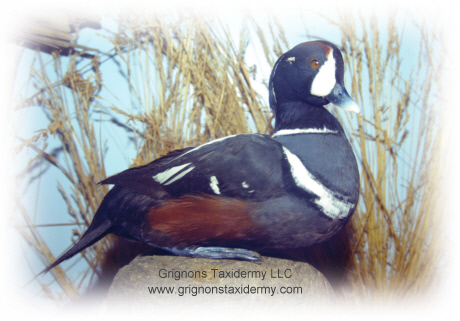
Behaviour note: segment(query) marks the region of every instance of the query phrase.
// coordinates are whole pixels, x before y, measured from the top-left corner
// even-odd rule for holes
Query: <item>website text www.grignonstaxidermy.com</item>
[[[171,287],[167,286],[157,287],[147,287],[150,294],[165,294],[182,296],[187,295],[195,296],[203,294],[209,295],[222,294],[236,295],[247,294],[258,294],[274,296],[276,294],[302,294],[302,287],[296,287],[284,286],[277,289],[277,287],[263,286],[252,286],[248,285],[244,286],[226,286],[185,286]]]

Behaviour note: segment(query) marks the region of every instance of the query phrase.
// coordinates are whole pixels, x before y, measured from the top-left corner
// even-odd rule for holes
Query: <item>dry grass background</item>
[[[44,61],[43,54],[37,52],[30,74],[28,89],[18,107],[39,106],[48,119],[48,125],[33,136],[21,139],[18,150],[33,149],[37,152],[20,174],[24,185],[46,173],[45,166],[55,166],[64,176],[65,184],[57,186],[67,205],[68,213],[63,213],[62,221],[73,221],[73,234],[68,246],[85,231],[108,188],[95,185],[106,177],[106,147],[110,142],[102,141],[101,121],[122,128],[136,147],[136,157],[131,160],[131,166],[144,164],[174,149],[195,145],[227,135],[251,132],[269,133],[273,131],[267,97],[256,92],[253,76],[258,70],[246,64],[245,53],[251,32],[263,47],[266,61],[272,66],[278,56],[295,44],[289,44],[282,27],[273,16],[264,26],[248,16],[237,43],[227,27],[217,20],[198,18],[192,14],[182,12],[169,17],[128,15],[118,21],[118,32],[109,37],[113,48],[107,52],[96,54],[93,59],[83,58],[78,54],[69,55],[65,62],[56,51],[51,62]],[[435,150],[437,135],[436,109],[433,104],[442,66],[437,58],[441,45],[435,33],[422,26],[418,27],[420,45],[412,50],[417,63],[409,72],[401,59],[403,36],[392,17],[382,30],[375,17],[354,17],[342,16],[340,21],[329,21],[341,31],[346,70],[346,85],[363,110],[360,116],[337,112],[355,149],[361,171],[361,196],[358,208],[352,220],[335,241],[335,251],[330,251],[332,245],[316,247],[307,257],[313,258],[328,273],[330,267],[340,266],[339,281],[333,284],[343,300],[353,302],[379,298],[388,301],[407,299],[423,293],[435,278],[440,257],[436,214],[440,205],[436,182],[439,176]],[[85,295],[89,286],[105,275],[110,264],[113,274],[123,263],[120,253],[125,246],[115,237],[107,237],[82,253],[77,261],[84,260],[88,267],[84,273],[71,273],[75,263],[65,270],[61,267],[54,268],[52,283],[36,278],[41,288],[40,294],[62,302]],[[37,224],[35,215],[27,210],[19,197],[17,201],[18,216],[17,227],[26,242],[46,265],[52,262],[58,253],[52,253]],[[108,59],[116,59],[123,71],[130,94],[130,106],[117,105],[113,89],[105,85],[99,67]],[[51,138],[59,143],[59,148],[51,148],[48,143]],[[34,266],[32,270],[36,274],[42,268]]]

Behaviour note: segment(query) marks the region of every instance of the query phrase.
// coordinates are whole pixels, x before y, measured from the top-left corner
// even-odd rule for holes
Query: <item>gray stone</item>
[[[335,302],[335,295],[329,283],[321,273],[306,263],[268,257],[263,257],[261,264],[242,261],[228,260],[217,260],[170,256],[146,256],[137,258],[118,272],[110,288],[107,300],[107,308],[111,310],[115,307],[137,310],[139,307],[157,309],[181,308],[188,307],[199,307],[208,310],[225,307],[243,307],[250,308],[254,307],[271,308],[290,305],[297,308],[306,308],[325,304],[329,306]],[[171,293],[159,293],[158,289],[170,289]]]

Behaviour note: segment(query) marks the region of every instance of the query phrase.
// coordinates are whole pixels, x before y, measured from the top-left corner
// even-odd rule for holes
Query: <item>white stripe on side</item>
[[[338,199],[334,193],[318,181],[305,167],[299,158],[288,150],[287,148],[283,147],[283,151],[286,156],[291,168],[291,172],[296,185],[308,192],[312,193],[318,197],[314,201],[321,209],[325,214],[333,219],[337,218],[345,218],[354,204]]]
[[[185,164],[173,167],[163,172],[157,174],[153,176],[154,180],[161,184],[168,185],[181,178],[194,169],[196,167],[192,166],[183,172],[183,169],[193,163],[188,163],[186,164]],[[177,174],[179,174],[175,177],[173,176]],[[174,178],[171,180],[169,179]]]
[[[193,166],[188,169],[184,171],[178,175],[173,178],[174,179],[170,180],[163,185],[168,185],[176,181],[181,178],[187,174],[195,168],[194,166]]]
[[[272,135],[272,137],[288,135],[301,134],[329,134],[336,134],[339,132],[335,130],[331,130],[325,127],[321,129],[319,128],[295,129],[283,129],[276,132]]]
[[[219,195],[220,193],[221,195],[220,190],[218,186],[219,183],[216,177],[217,176],[211,176],[210,179],[210,186],[214,193]]]

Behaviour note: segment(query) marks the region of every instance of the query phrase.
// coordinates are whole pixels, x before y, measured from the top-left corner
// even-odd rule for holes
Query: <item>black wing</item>
[[[267,135],[255,134],[244,134],[221,138],[194,148],[175,151],[144,166],[133,168],[104,180],[101,184],[114,184],[157,199],[167,199],[171,197],[179,197],[186,194],[204,193],[258,201],[283,194],[282,169],[283,152],[280,143],[276,141]]]

